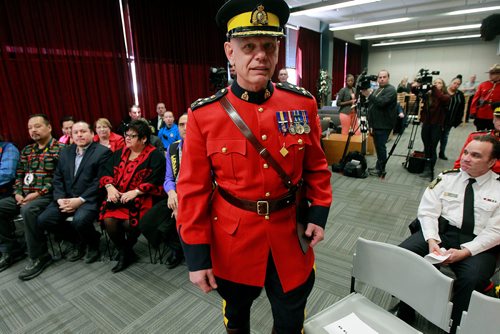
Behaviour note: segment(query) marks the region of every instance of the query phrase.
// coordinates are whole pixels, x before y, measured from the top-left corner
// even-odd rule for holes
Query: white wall
[[[381,69],[387,69],[391,75],[391,84],[397,86],[403,76],[408,76],[411,81],[420,68],[424,68],[433,71],[441,71],[440,75],[435,77],[441,77],[447,83],[458,74],[462,74],[464,81],[468,81],[470,74],[476,74],[479,82],[487,80],[488,76],[487,71],[493,64],[500,63],[500,58],[497,54],[497,50],[499,43],[499,37],[494,41],[489,42],[477,41],[469,42],[466,44],[448,44],[438,43],[431,46],[420,45],[401,47],[397,48],[396,46],[383,48],[373,47],[369,48],[368,66],[369,74],[376,74]]]

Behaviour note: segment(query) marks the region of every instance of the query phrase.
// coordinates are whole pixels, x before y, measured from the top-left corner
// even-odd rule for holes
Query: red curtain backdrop
[[[344,75],[345,53],[345,41],[341,40],[337,38],[334,38],[333,53],[332,81],[332,99],[336,99],[337,93],[344,87],[345,81]]]
[[[122,33],[119,4],[117,0],[96,0],[78,1],[56,0],[47,1],[33,0],[0,0],[0,98],[4,110],[0,127],[0,132],[8,139],[22,147],[29,142],[26,126],[29,115],[35,113],[46,113],[52,121],[54,137],[60,135],[59,119],[65,115],[72,115],[76,118],[91,122],[100,117],[108,117],[115,125],[121,118],[122,113],[132,101],[130,78],[128,70]]]
[[[156,104],[161,101],[165,103],[167,109],[172,110],[177,119],[197,98],[209,96],[215,92],[209,81],[209,67],[221,67],[226,68],[227,61],[223,49],[223,45],[226,39],[225,32],[216,26],[215,17],[218,8],[223,4],[224,0],[209,0],[196,3],[184,2],[172,2],[161,0],[142,1],[138,0],[128,0],[129,9],[134,45],[138,82],[139,103],[146,117],[150,118],[156,115]]]
[[[347,63],[346,65],[347,73],[350,74],[354,75],[355,77],[362,72],[361,65],[362,67],[361,62],[362,50],[361,46],[352,43],[348,43],[347,50]]]
[[[317,32],[301,27],[298,33],[296,57],[297,84],[310,91],[313,95],[317,96],[317,81],[319,77],[320,65],[320,40],[321,34]]]

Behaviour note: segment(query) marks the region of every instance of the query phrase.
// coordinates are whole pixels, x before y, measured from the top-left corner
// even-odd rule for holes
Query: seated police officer
[[[462,311],[466,310],[473,290],[483,291],[494,272],[500,244],[500,177],[490,169],[500,157],[500,143],[491,135],[475,137],[465,148],[461,160],[461,168],[444,172],[431,183],[424,193],[418,211],[418,218],[421,224],[421,230],[413,234],[399,245],[422,256],[432,252],[443,253],[450,256],[442,263],[451,267],[455,274],[452,317],[453,321],[451,333],[455,332],[461,318]],[[401,303],[398,315],[404,320],[411,321],[414,317],[414,312],[408,305]],[[440,251],[443,247],[447,251]]]

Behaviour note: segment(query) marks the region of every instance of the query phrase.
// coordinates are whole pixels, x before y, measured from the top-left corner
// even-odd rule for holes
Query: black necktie
[[[468,184],[465,189],[464,199],[463,216],[462,226],[461,229],[462,233],[473,234],[474,226],[474,191],[472,185],[477,181],[471,177]]]

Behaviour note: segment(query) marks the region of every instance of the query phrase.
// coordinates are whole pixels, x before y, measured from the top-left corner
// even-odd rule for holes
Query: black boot
[[[130,262],[125,251],[124,250],[120,250],[117,264],[112,268],[112,272],[115,273],[119,272],[125,269],[129,266]]]

